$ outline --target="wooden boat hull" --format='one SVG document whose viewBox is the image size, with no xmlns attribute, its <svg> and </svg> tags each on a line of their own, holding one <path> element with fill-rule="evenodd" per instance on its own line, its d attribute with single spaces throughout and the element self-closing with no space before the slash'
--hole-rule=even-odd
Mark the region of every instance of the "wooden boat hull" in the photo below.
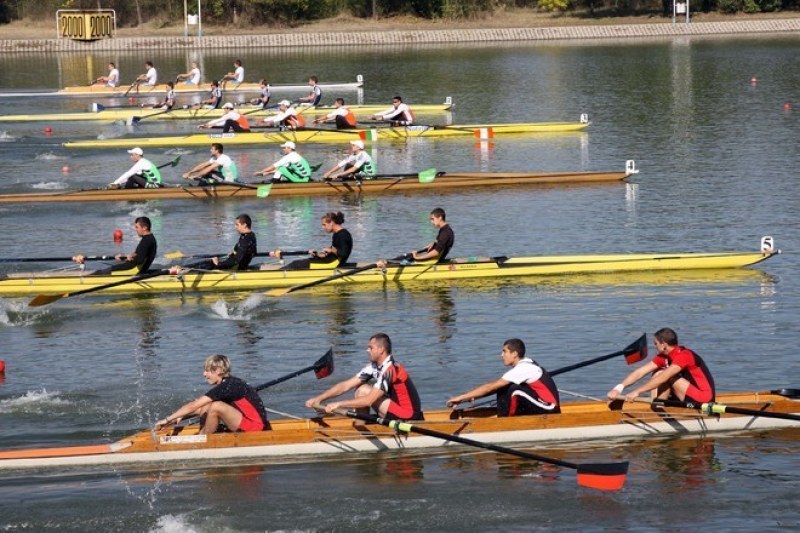
<svg viewBox="0 0 800 533">
<path fill-rule="evenodd" d="M 497 172 L 493 173 L 447 172 L 438 176 L 432 183 L 422 183 L 415 177 L 403 176 L 393 177 L 389 175 L 383 178 L 361 182 L 338 182 L 276 183 L 270 188 L 269 197 L 345 194 L 377 194 L 401 192 L 427 192 L 474 187 L 518 186 L 525 185 L 554 185 L 596 183 L 620 181 L 636 171 L 629 167 L 626 171 L 612 172 Z M 213 187 L 185 186 L 171 186 L 155 189 L 92 189 L 72 191 L 24 193 L 0 195 L 0 203 L 69 202 L 114 201 L 138 201 L 168 199 L 209 199 L 252 198 L 257 196 L 257 188 L 237 186 L 232 184 Z"/>
<path fill-rule="evenodd" d="M 221 109 L 174 109 L 165 113 L 156 109 L 127 108 L 123 109 L 107 109 L 97 112 L 11 115 L 0 116 L 0 122 L 76 121 L 126 121 L 136 117 L 145 118 L 149 121 L 154 120 L 194 120 L 203 121 L 221 117 L 225 111 Z M 452 100 L 449 98 L 444 104 L 429 104 L 413 105 L 415 113 L 423 115 L 447 112 L 453 108 Z M 363 116 L 378 113 L 386 109 L 386 104 L 378 105 L 348 105 L 349 109 L 357 115 Z M 299 106 L 305 116 L 314 116 L 327 114 L 334 110 L 334 106 L 326 105 L 320 106 Z M 253 107 L 242 107 L 238 109 L 248 114 L 251 119 L 274 115 L 278 112 L 274 109 L 266 110 L 257 110 Z"/>
<path fill-rule="evenodd" d="M 336 454 L 377 452 L 418 449 L 451 448 L 458 445 L 428 436 L 398 434 L 386 427 L 338 417 L 292 420 L 275 420 L 270 431 L 247 433 L 223 433 L 206 436 L 198 434 L 198 426 L 192 425 L 165 429 L 158 432 L 144 431 L 108 444 L 55 448 L 40 448 L 0 451 L 0 470 L 21 469 L 68 468 L 154 464 L 169 464 L 171 468 L 194 467 L 199 463 L 235 464 L 239 461 L 266 461 L 279 459 L 308 460 Z M 731 414 L 708 416 L 683 408 L 667 408 L 638 403 L 625 403 L 612 410 L 603 402 L 564 402 L 561 414 L 497 418 L 493 409 L 483 408 L 454 411 L 426 411 L 426 421 L 418 424 L 438 432 L 461 435 L 476 441 L 500 444 L 525 443 L 550 443 L 593 440 L 626 439 L 773 429 L 800 426 L 800 421 Z M 742 392 L 719 394 L 718 403 L 777 413 L 800 414 L 800 402 L 767 393 Z"/>
<path fill-rule="evenodd" d="M 389 266 L 385 270 L 371 269 L 334 280 L 330 284 L 371 283 L 382 287 L 389 283 L 406 283 L 487 278 L 503 278 L 521 276 L 555 276 L 559 275 L 664 270 L 737 268 L 752 265 L 768 259 L 775 252 L 724 252 L 716 253 L 637 254 L 523 257 L 511 258 L 470 258 L 454 259 L 444 264 L 416 264 Z M 318 280 L 348 269 L 279 270 L 275 269 L 264 270 L 197 272 L 190 271 L 181 275 L 168 274 L 104 289 L 103 294 L 120 293 L 190 292 L 197 291 L 248 291 L 290 287 Z M 24 273 L 9 275 L 0 281 L 0 296 L 31 296 L 44 293 L 49 294 L 70 293 L 122 280 L 121 276 L 95 275 L 40 275 Z"/>
<path fill-rule="evenodd" d="M 63 144 L 67 148 L 117 148 L 135 146 L 146 148 L 186 146 L 207 146 L 214 142 L 221 142 L 227 145 L 257 145 L 290 141 L 297 143 L 341 143 L 345 144 L 354 139 L 361 139 L 367 142 L 386 141 L 404 141 L 409 139 L 422 138 L 478 137 L 490 131 L 492 135 L 520 134 L 565 133 L 582 131 L 589 126 L 591 122 L 542 122 L 540 123 L 490 124 L 470 124 L 466 125 L 390 127 L 371 129 L 335 130 L 321 129 L 304 129 L 297 131 L 255 131 L 247 133 L 228 133 L 194 134 L 182 136 L 101 139 L 67 142 Z"/>
<path fill-rule="evenodd" d="M 90 97 L 103 98 L 159 96 L 166 94 L 167 88 L 165 84 L 161 84 L 154 86 L 140 85 L 129 90 L 130 85 L 122 85 L 114 88 L 101 85 L 79 86 L 67 87 L 57 91 L 16 93 L 0 93 L 0 97 L 54 97 Z M 359 74 L 354 82 L 342 82 L 322 83 L 318 85 L 324 90 L 357 90 L 363 86 L 363 76 Z M 238 84 L 227 82 L 223 90 L 227 93 L 256 93 L 260 91 L 260 85 L 256 83 L 244 83 Z M 189 94 L 208 93 L 210 89 L 210 84 L 190 85 L 179 83 L 174 87 L 177 94 Z M 270 86 L 271 92 L 287 92 L 308 91 L 310 87 L 306 84 L 275 84 Z"/>
</svg>

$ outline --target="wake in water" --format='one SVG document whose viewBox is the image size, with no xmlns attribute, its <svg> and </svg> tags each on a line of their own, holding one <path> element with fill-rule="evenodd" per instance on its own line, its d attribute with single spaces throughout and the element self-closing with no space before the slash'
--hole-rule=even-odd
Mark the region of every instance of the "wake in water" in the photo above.
<svg viewBox="0 0 800 533">
<path fill-rule="evenodd" d="M 50 309 L 43 307 L 34 308 L 28 306 L 27 301 L 0 299 L 0 325 L 11 327 L 24 327 L 40 323 L 50 316 Z"/>
<path fill-rule="evenodd" d="M 17 137 L 10 134 L 6 131 L 0 131 L 0 142 L 15 142 L 17 139 Z"/>
<path fill-rule="evenodd" d="M 32 185 L 32 189 L 51 190 L 61 190 L 66 189 L 70 186 L 64 182 L 41 182 Z"/>
<path fill-rule="evenodd" d="M 37 154 L 34 159 L 38 161 L 47 161 L 60 160 L 69 159 L 69 156 L 63 155 L 58 155 L 51 152 L 44 152 L 46 153 Z"/>
<path fill-rule="evenodd" d="M 185 155 L 194 153 L 194 151 L 186 148 L 170 148 L 172 149 L 165 150 L 164 154 L 167 155 Z"/>
<path fill-rule="evenodd" d="M 129 217 L 140 217 L 145 216 L 151 218 L 156 218 L 161 217 L 162 213 L 160 210 L 147 205 L 138 205 L 129 212 Z"/>
<path fill-rule="evenodd" d="M 230 304 L 220 297 L 211 307 L 214 314 L 212 317 L 217 317 L 226 320 L 240 321 L 245 320 L 251 320 L 258 315 L 254 312 L 267 300 L 263 295 L 256 293 L 247 297 L 244 301 Z"/>
<path fill-rule="evenodd" d="M 154 527 L 150 529 L 150 533 L 198 533 L 199 530 L 195 529 L 187 520 L 187 515 L 175 515 L 170 514 L 159 517 Z"/>
<path fill-rule="evenodd" d="M 29 391 L 20 397 L 0 400 L 0 414 L 21 415 L 43 415 L 52 416 L 54 411 L 63 411 L 72 403 L 62 397 L 60 392 L 49 392 L 44 389 L 37 391 Z"/>
</svg>

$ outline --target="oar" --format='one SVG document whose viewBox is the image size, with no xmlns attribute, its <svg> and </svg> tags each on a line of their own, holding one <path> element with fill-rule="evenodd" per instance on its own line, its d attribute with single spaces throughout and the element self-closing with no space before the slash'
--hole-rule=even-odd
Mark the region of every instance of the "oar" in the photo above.
<svg viewBox="0 0 800 533">
<path fill-rule="evenodd" d="M 628 462 L 606 463 L 593 463 L 577 464 L 493 444 L 465 438 L 458 435 L 443 433 L 410 423 L 396 420 L 389 420 L 369 414 L 365 414 L 337 409 L 335 413 L 367 422 L 377 423 L 403 433 L 415 433 L 441 439 L 447 441 L 485 449 L 567 468 L 577 470 L 577 483 L 581 486 L 601 490 L 620 490 L 624 485 L 628 470 Z"/>
<path fill-rule="evenodd" d="M 164 254 L 164 258 L 171 259 L 205 258 L 206 258 L 227 256 L 229 252 L 217 254 L 210 254 L 188 255 L 178 251 Z M 308 255 L 308 250 L 287 251 L 275 250 L 275 252 L 280 252 L 280 256 L 291 256 Z M 254 257 L 266 257 L 270 256 L 270 252 L 262 252 L 254 254 Z"/>
<path fill-rule="evenodd" d="M 366 265 L 345 271 L 323 278 L 302 284 L 286 288 L 273 289 L 264 293 L 266 296 L 279 297 L 299 290 L 313 287 L 332 281 L 353 275 L 362 272 L 378 268 L 378 263 L 371 263 Z"/>
<path fill-rule="evenodd" d="M 160 169 L 170 166 L 171 167 L 176 167 L 179 163 L 181 159 L 182 155 L 178 155 L 176 158 L 169 162 L 158 166 L 157 168 Z"/>
<path fill-rule="evenodd" d="M 172 109 L 168 109 L 146 115 L 140 116 L 133 116 L 128 118 L 126 122 L 128 126 L 136 125 L 143 120 L 149 118 L 169 113 L 173 110 Z"/>
<path fill-rule="evenodd" d="M 135 80 L 128 88 L 125 92 L 123 96 L 126 97 L 127 97 L 131 90 L 136 86 L 138 92 L 138 87 L 139 81 L 137 80 Z"/>
<path fill-rule="evenodd" d="M 0 263 L 22 263 L 45 262 L 55 262 L 74 261 L 75 256 L 70 257 L 52 257 L 30 258 L 0 258 Z M 116 257 L 113 255 L 97 255 L 95 256 L 83 256 L 84 261 L 97 261 L 112 260 Z"/>
<path fill-rule="evenodd" d="M 318 380 L 324 378 L 332 374 L 334 370 L 333 350 L 331 347 L 323 356 L 312 365 L 255 387 L 255 391 L 260 391 L 278 384 L 293 378 L 307 372 L 313 371 Z"/>
<path fill-rule="evenodd" d="M 727 413 L 753 416 L 760 417 L 800 421 L 800 415 L 773 412 L 729 406 L 719 403 L 714 402 L 702 403 L 691 401 L 681 401 L 680 400 L 653 400 L 652 405 L 661 405 L 671 407 L 678 407 L 696 410 L 708 416 Z"/>
<path fill-rule="evenodd" d="M 549 372 L 550 376 L 554 376 L 610 359 L 624 354 L 628 365 L 638 362 L 646 358 L 648 354 L 646 335 L 644 333 L 641 337 L 622 350 L 571 365 L 556 369 L 556 370 Z"/>
</svg>

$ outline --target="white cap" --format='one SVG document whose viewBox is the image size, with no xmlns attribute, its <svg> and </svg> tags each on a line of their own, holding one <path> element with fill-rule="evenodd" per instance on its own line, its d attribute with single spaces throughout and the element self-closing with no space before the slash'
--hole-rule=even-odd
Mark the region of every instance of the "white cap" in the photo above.
<svg viewBox="0 0 800 533">
<path fill-rule="evenodd" d="M 350 141 L 350 144 L 359 148 L 363 150 L 365 147 L 364 142 L 360 140 L 354 140 Z"/>
<path fill-rule="evenodd" d="M 291 106 L 291 102 L 288 100 L 283 100 L 279 102 L 280 107 L 281 106 L 285 106 L 287 107 Z"/>
<path fill-rule="evenodd" d="M 293 150 L 297 149 L 296 148 L 296 144 L 295 143 L 291 141 L 288 141 L 280 145 L 282 149 L 283 148 L 287 147 Z"/>
<path fill-rule="evenodd" d="M 228 102 L 222 106 L 223 109 L 228 108 L 233 109 L 234 107 L 234 105 L 232 103 Z"/>
<path fill-rule="evenodd" d="M 135 154 L 141 156 L 143 155 L 143 151 L 141 148 L 137 147 L 134 148 L 127 151 L 127 153 L 131 154 Z"/>
</svg>

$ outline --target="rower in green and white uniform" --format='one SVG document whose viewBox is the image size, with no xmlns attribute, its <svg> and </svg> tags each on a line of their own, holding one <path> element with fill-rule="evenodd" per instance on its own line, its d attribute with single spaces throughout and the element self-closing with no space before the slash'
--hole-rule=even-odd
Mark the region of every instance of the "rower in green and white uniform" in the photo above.
<svg viewBox="0 0 800 533">
<path fill-rule="evenodd" d="M 332 180 L 336 179 L 340 180 L 351 179 L 359 180 L 374 179 L 377 173 L 377 169 L 375 164 L 370 155 L 366 152 L 364 142 L 360 140 L 350 141 L 351 150 L 351 154 L 326 172 L 323 176 L 325 180 Z"/>
<path fill-rule="evenodd" d="M 232 159 L 224 153 L 224 146 L 220 143 L 213 143 L 210 148 L 211 158 L 206 162 L 200 163 L 182 175 L 185 179 L 197 179 L 201 185 L 211 185 L 222 182 L 229 183 L 236 183 L 238 180 L 238 171 L 236 166 Z"/>
<path fill-rule="evenodd" d="M 277 182 L 281 181 L 288 182 L 301 183 L 310 181 L 312 172 L 310 166 L 306 160 L 296 152 L 296 144 L 290 140 L 281 145 L 284 155 L 283 157 L 271 165 L 256 173 L 256 175 L 266 175 L 273 172 L 273 181 Z"/>
<path fill-rule="evenodd" d="M 109 185 L 109 188 L 115 189 L 124 188 L 128 189 L 137 188 L 158 188 L 163 186 L 162 179 L 159 169 L 150 161 L 143 157 L 143 151 L 139 146 L 127 151 L 134 163 L 132 167 Z"/>
</svg>

